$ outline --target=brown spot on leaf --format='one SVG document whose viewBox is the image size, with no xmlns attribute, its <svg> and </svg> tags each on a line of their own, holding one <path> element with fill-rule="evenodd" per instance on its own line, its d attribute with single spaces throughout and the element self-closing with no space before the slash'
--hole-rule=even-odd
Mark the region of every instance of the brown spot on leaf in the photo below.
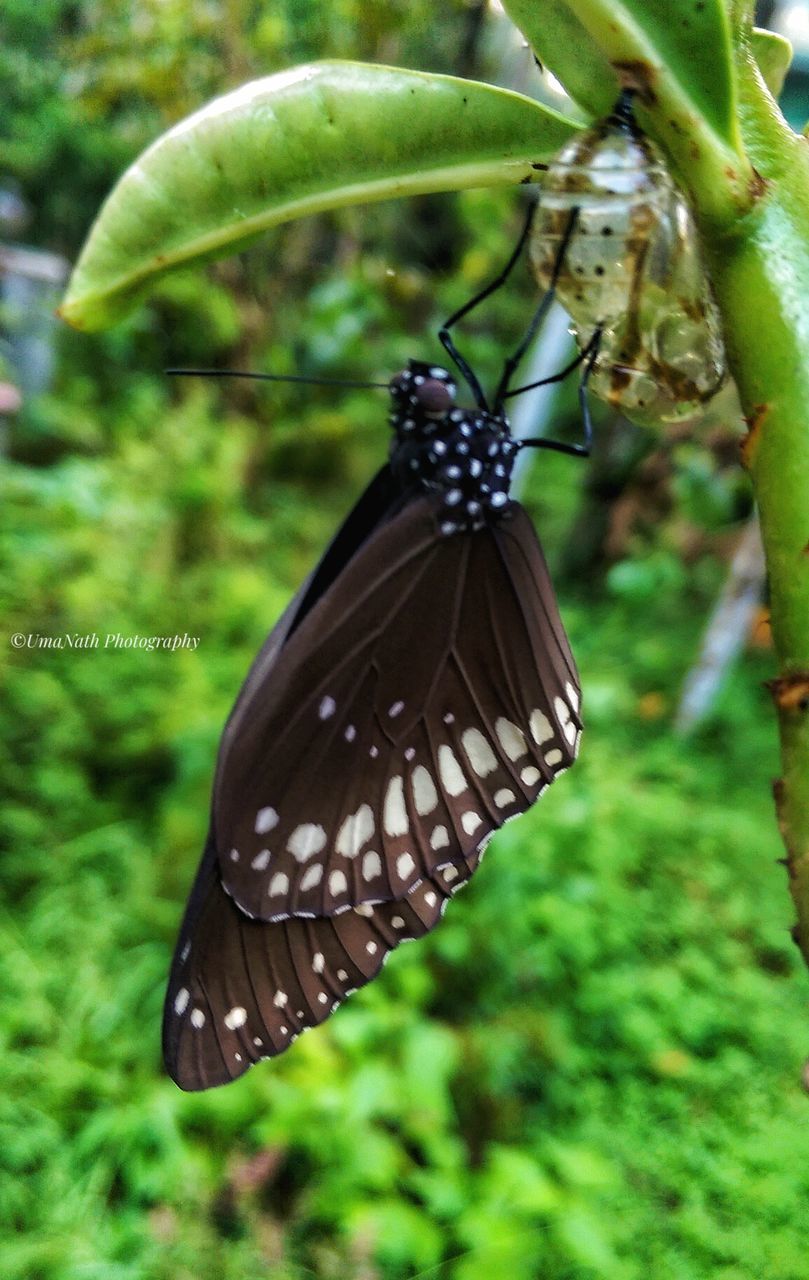
<svg viewBox="0 0 809 1280">
<path fill-rule="evenodd" d="M 751 200 L 759 200 L 765 196 L 771 184 L 760 174 L 754 168 L 748 184 L 748 188 Z"/>
<path fill-rule="evenodd" d="M 767 607 L 762 605 L 757 608 L 751 620 L 748 633 L 748 640 L 750 647 L 754 649 L 767 650 L 773 647 L 770 611 Z"/>
<path fill-rule="evenodd" d="M 749 428 L 742 440 L 740 447 L 741 459 L 743 466 L 749 469 L 753 459 L 753 455 L 757 445 L 757 441 L 760 430 L 769 412 L 770 407 L 767 403 L 756 406 L 752 414 L 744 418 Z"/>
<path fill-rule="evenodd" d="M 778 677 L 765 683 L 771 694 L 778 709 L 787 712 L 806 712 L 809 708 L 809 672 L 801 671 Z M 778 805 L 783 792 L 775 792 L 776 805 Z"/>
<path fill-rule="evenodd" d="M 655 104 L 657 97 L 655 87 L 657 75 L 654 68 L 647 61 L 639 60 L 616 61 L 612 64 L 617 74 L 622 88 L 635 90 L 643 103 L 647 105 Z"/>
</svg>

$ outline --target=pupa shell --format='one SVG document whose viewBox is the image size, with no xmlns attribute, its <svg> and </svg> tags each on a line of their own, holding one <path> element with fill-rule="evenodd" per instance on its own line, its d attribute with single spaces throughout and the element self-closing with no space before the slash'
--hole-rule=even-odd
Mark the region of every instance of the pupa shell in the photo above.
<svg viewBox="0 0 809 1280">
<path fill-rule="evenodd" d="M 727 365 L 719 315 L 701 257 L 698 234 L 688 203 L 668 172 L 658 149 L 640 130 L 624 96 L 612 114 L 567 144 L 549 165 L 531 237 L 530 252 L 533 269 L 543 289 L 555 282 L 557 296 L 572 318 L 575 337 L 583 350 L 598 327 L 603 331 L 589 386 L 603 399 L 635 420 L 651 423 L 673 421 L 688 417 L 714 396 L 726 379 Z"/>
</svg>

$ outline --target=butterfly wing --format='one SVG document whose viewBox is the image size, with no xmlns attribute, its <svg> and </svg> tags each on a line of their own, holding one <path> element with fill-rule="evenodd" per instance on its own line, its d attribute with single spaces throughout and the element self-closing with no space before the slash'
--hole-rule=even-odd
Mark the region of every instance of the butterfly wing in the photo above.
<svg viewBox="0 0 809 1280">
<path fill-rule="evenodd" d="M 401 902 L 391 902 L 314 920 L 293 918 L 272 923 L 249 920 L 222 888 L 213 836 L 209 835 L 203 860 L 184 919 L 168 989 L 163 1026 L 163 1054 L 171 1077 L 184 1090 L 201 1090 L 234 1080 L 259 1059 L 277 1055 L 288 1047 L 301 1031 L 321 1023 L 347 996 L 377 975 L 390 952 L 404 941 L 423 936 L 439 922 L 449 895 L 466 882 L 480 858 L 479 853 L 456 874 L 441 873 L 432 881 L 424 881 Z"/>
<path fill-rule="evenodd" d="M 386 463 L 373 477 L 329 544 L 315 568 L 304 582 L 270 633 L 254 661 L 238 695 L 226 726 L 223 748 L 231 722 L 237 722 L 256 694 L 261 689 L 278 654 L 289 636 L 317 601 L 331 585 L 374 530 L 398 508 L 402 501 L 401 487 L 395 479 L 390 466 Z"/>
<path fill-rule="evenodd" d="M 435 927 L 449 893 L 470 878 L 492 831 L 527 808 L 576 755 L 580 730 L 578 679 L 536 535 L 526 513 L 515 503 L 510 517 L 466 536 L 445 538 L 436 533 L 436 500 L 417 497 L 395 514 L 385 505 L 370 537 L 356 538 L 354 552 L 300 611 L 318 571 L 299 594 L 264 646 L 233 709 L 220 750 L 211 831 L 175 954 L 164 1018 L 164 1050 L 169 1072 L 184 1089 L 204 1088 L 234 1078 L 257 1059 L 282 1052 L 300 1031 L 323 1020 L 352 990 L 373 978 L 394 946 Z"/>
<path fill-rule="evenodd" d="M 241 909 L 256 919 L 331 915 L 355 905 L 400 899 L 447 863 L 458 863 L 506 820 L 527 809 L 575 756 L 580 728 L 578 679 L 534 528 L 522 508 L 513 503 L 511 516 L 465 536 L 441 537 L 436 530 L 436 501 L 422 496 L 376 529 L 278 652 L 270 680 L 257 684 L 231 717 L 223 743 L 214 791 L 213 827 L 223 884 Z"/>
</svg>

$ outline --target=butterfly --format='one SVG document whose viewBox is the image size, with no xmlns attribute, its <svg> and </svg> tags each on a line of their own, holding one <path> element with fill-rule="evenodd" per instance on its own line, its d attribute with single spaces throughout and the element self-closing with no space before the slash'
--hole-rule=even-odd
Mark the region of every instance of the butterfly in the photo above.
<svg viewBox="0 0 809 1280">
<path fill-rule="evenodd" d="M 221 741 L 213 789 L 209 832 L 174 954 L 165 1007 L 162 1042 L 167 1070 L 181 1088 L 195 1091 L 234 1080 L 257 1061 L 283 1053 L 301 1032 L 320 1023 L 358 988 L 374 978 L 393 949 L 434 929 L 452 895 L 471 878 L 494 831 L 529 808 L 576 759 L 581 733 L 580 684 L 541 548 L 526 510 L 508 494 L 518 449 L 502 408 L 458 407 L 456 380 L 442 367 L 413 360 L 390 384 L 392 441 L 389 461 L 378 472 L 265 642 L 237 698 Z"/>
</svg>

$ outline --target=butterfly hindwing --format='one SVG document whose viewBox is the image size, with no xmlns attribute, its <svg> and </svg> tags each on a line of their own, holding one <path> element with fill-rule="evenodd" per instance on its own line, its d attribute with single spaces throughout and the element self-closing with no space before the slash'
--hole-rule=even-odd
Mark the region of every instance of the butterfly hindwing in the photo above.
<svg viewBox="0 0 809 1280">
<path fill-rule="evenodd" d="M 220 879 L 214 842 L 210 836 L 182 928 L 169 983 L 163 1023 L 163 1053 L 171 1077 L 185 1090 L 198 1090 L 225 1083 L 239 1076 L 256 1061 L 282 1053 L 302 1031 L 320 1023 L 352 993 L 376 976 L 390 952 L 403 942 L 425 935 L 438 923 L 450 894 L 466 882 L 481 856 L 476 854 L 469 865 L 424 881 L 401 902 L 390 902 L 315 920 L 293 919 L 270 923 L 249 920 L 224 891 Z"/>
</svg>

